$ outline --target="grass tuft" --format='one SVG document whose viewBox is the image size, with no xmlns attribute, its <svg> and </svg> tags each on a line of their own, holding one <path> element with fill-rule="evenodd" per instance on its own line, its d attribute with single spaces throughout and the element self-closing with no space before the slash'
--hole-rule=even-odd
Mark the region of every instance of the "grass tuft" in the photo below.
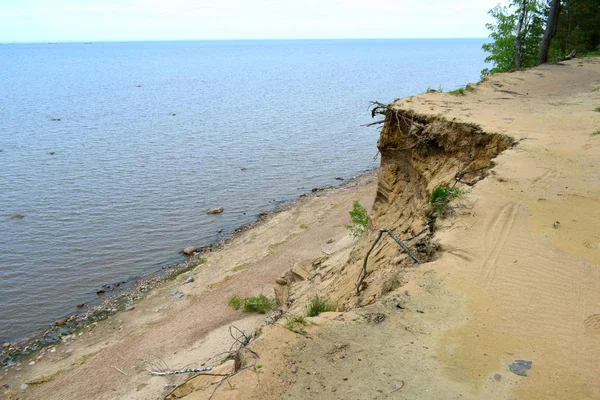
<svg viewBox="0 0 600 400">
<path fill-rule="evenodd" d="M 306 335 L 307 333 L 303 327 L 308 324 L 305 317 L 301 315 L 294 315 L 286 317 L 285 327 L 290 330 L 294 332 L 299 334 Z"/>
<path fill-rule="evenodd" d="M 246 298 L 242 298 L 236 295 L 233 296 L 229 299 L 228 304 L 231 307 L 236 310 L 242 309 L 246 312 L 252 312 L 262 314 L 264 314 L 274 309 L 275 307 L 275 301 L 261 294 L 262 295 Z"/>
<path fill-rule="evenodd" d="M 453 90 L 448 92 L 448 94 L 455 96 L 464 96 L 466 95 L 466 91 L 465 88 L 458 88 L 460 89 Z"/>
<path fill-rule="evenodd" d="M 233 295 L 228 301 L 228 306 L 236 310 L 239 310 L 243 305 L 244 299 L 236 295 Z"/>
<path fill-rule="evenodd" d="M 307 311 L 307 316 L 310 317 L 318 316 L 321 312 L 330 312 L 336 310 L 336 306 L 332 304 L 330 300 L 326 298 L 321 298 L 317 296 L 309 303 Z"/>
<path fill-rule="evenodd" d="M 592 133 L 591 132 L 591 136 L 599 136 L 600 134 L 600 130 L 597 131 Z"/>
<path fill-rule="evenodd" d="M 464 193 L 459 188 L 455 187 L 451 187 L 448 185 L 443 185 L 435 188 L 432 193 L 430 201 L 433 212 L 438 216 L 443 218 L 447 215 L 449 203 L 456 198 L 460 197 Z"/>
<path fill-rule="evenodd" d="M 600 112 L 600 107 L 596 107 L 594 110 L 594 111 L 599 112 Z"/>
</svg>

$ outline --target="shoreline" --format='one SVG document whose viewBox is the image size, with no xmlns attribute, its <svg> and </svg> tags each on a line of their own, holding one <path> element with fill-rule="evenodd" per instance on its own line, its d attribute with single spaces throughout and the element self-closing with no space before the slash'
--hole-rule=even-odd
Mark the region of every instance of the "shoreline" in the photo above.
<svg viewBox="0 0 600 400">
<path fill-rule="evenodd" d="M 241 234 L 263 223 L 268 216 L 277 214 L 288 210 L 302 200 L 325 190 L 338 189 L 354 183 L 379 169 L 375 168 L 363 171 L 359 174 L 344 180 L 338 185 L 314 188 L 309 192 L 302 193 L 292 200 L 275 205 L 273 209 L 259 213 L 254 221 L 238 226 L 227 236 L 214 242 L 200 247 L 191 255 L 181 262 L 170 264 L 158 270 L 139 278 L 132 279 L 132 283 L 117 293 L 109 294 L 103 298 L 99 299 L 91 304 L 83 304 L 86 310 L 69 313 L 43 328 L 40 332 L 32 334 L 28 337 L 0 343 L 0 368 L 10 368 L 18 364 L 20 360 L 46 348 L 60 343 L 62 338 L 76 334 L 91 324 L 98 323 L 119 312 L 134 310 L 133 303 L 141 299 L 151 291 L 201 265 L 204 261 L 203 256 L 223 248 Z M 103 290 L 111 287 L 113 291 L 115 285 L 103 285 Z"/>
</svg>

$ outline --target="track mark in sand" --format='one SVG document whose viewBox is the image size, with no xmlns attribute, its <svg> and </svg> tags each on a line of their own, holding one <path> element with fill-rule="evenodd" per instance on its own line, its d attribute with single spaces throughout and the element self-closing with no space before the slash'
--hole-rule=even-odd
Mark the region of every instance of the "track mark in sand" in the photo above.
<svg viewBox="0 0 600 400">
<path fill-rule="evenodd" d="M 594 314 L 589 316 L 583 321 L 584 325 L 587 329 L 600 331 L 600 314 Z"/>
<path fill-rule="evenodd" d="M 511 202 L 500 208 L 486 224 L 484 228 L 485 231 L 483 240 L 484 260 L 481 266 L 480 276 L 482 276 L 488 286 L 492 284 L 495 278 L 497 269 L 497 260 L 510 236 L 517 217 L 519 206 L 515 203 Z"/>
<path fill-rule="evenodd" d="M 560 173 L 556 169 L 548 168 L 545 172 L 533 179 L 531 183 L 536 188 L 547 189 L 560 177 Z"/>
</svg>

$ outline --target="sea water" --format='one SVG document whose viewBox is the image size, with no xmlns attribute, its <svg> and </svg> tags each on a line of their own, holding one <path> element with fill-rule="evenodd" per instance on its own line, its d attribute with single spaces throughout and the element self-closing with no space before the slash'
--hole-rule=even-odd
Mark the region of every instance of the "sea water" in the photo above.
<svg viewBox="0 0 600 400">
<path fill-rule="evenodd" d="M 333 185 L 377 166 L 377 127 L 363 127 L 372 120 L 368 109 L 370 101 L 388 102 L 432 88 L 451 90 L 478 79 L 483 65 L 482 40 L 339 40 L 148 42 L 128 43 L 0 44 L 0 340 L 12 340 L 34 334 L 65 314 L 76 311 L 75 304 L 92 301 L 101 285 L 141 277 L 183 259 L 178 253 L 183 247 L 206 245 L 230 234 L 237 226 L 254 221 L 258 213 L 294 199 L 313 188 Z M 224 207 L 222 215 L 206 215 L 211 207 Z"/>
</svg>

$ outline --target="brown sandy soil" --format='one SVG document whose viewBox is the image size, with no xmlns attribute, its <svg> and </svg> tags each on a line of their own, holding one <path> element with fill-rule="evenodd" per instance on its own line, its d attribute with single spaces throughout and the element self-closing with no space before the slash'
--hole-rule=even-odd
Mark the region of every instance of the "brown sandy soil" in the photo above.
<svg viewBox="0 0 600 400">
<path fill-rule="evenodd" d="M 207 254 L 205 263 L 160 288 L 154 290 L 136 304 L 134 310 L 117 314 L 87 329 L 75 340 L 69 340 L 66 345 L 58 346 L 54 353 L 47 352 L 44 359 L 29 367 L 26 361 L 22 370 L 1 374 L 0 385 L 9 384 L 8 396 L 39 399 L 161 399 L 177 385 L 186 379 L 188 375 L 166 376 L 151 376 L 146 370 L 166 363 L 170 369 L 195 368 L 218 365 L 224 357 L 216 355 L 229 350 L 234 342 L 228 330 L 230 323 L 250 335 L 264 323 L 265 317 L 232 310 L 226 304 L 231 295 L 252 296 L 262 293 L 272 297 L 275 279 L 295 265 L 324 255 L 322 246 L 330 251 L 353 245 L 344 226 L 349 222 L 348 212 L 356 199 L 369 208 L 372 204 L 376 174 L 368 174 L 339 188 L 321 191 L 301 199 L 289 209 L 266 218 L 265 222 L 243 233 L 228 243 L 224 249 Z M 23 393 L 13 391 L 26 381 L 31 384 Z M 193 283 L 182 284 L 190 275 L 196 279 Z M 172 294 L 174 290 L 185 293 L 184 298 Z M 46 381 L 40 384 L 30 383 Z"/>
<path fill-rule="evenodd" d="M 432 93 L 398 101 L 395 108 L 433 117 L 431 127 L 439 127 L 439 118 L 458 123 L 469 122 L 478 124 L 484 132 L 504 134 L 522 140 L 494 160 L 496 166 L 476 186 L 459 185 L 466 193 L 455 203 L 452 215 L 436 222 L 435 238 L 440 247 L 439 259 L 416 268 L 397 260 L 395 247 L 386 244 L 373 256 L 366 294 L 355 299 L 356 304 L 375 303 L 349 312 L 327 314 L 311 320 L 306 335 L 297 335 L 279 325 L 270 327 L 251 346 L 261 358 L 249 358 L 240 372 L 217 387 L 200 378 L 181 387 L 184 399 L 206 399 L 214 392 L 213 398 L 427 399 L 600 399 L 600 190 L 600 137 L 590 135 L 600 128 L 600 113 L 593 110 L 600 105 L 600 59 L 584 59 L 491 77 L 464 96 Z M 390 151 L 384 154 L 372 229 L 391 225 L 408 237 L 425 218 L 412 206 L 424 200 L 410 198 L 411 204 L 398 202 L 405 194 L 399 186 L 416 182 L 429 191 L 436 185 L 454 177 L 452 160 L 439 160 L 440 167 L 429 166 L 421 177 L 411 178 L 416 168 L 405 169 L 406 179 L 401 179 L 403 158 Z M 324 264 L 319 262 L 305 280 L 292 284 L 290 313 L 301 313 L 307 299 L 316 293 L 330 296 L 345 306 L 352 305 L 351 285 L 328 285 L 326 281 L 343 283 L 348 270 L 356 279 L 360 258 L 373 235 L 373 230 L 352 249 L 333 254 Z M 388 272 L 390 265 L 402 272 L 397 287 L 387 294 L 378 280 Z M 525 378 L 512 373 L 507 366 L 516 360 L 529 360 L 533 363 Z"/>
<path fill-rule="evenodd" d="M 129 313 L 117 314 L 33 366 L 3 378 L 0 382 L 14 384 L 44 375 L 49 382 L 31 386 L 23 393 L 30 399 L 160 399 L 243 399 L 288 398 L 343 399 L 600 399 L 600 136 L 589 135 L 600 129 L 600 73 L 600 59 L 577 60 L 491 77 L 464 96 L 432 93 L 401 100 L 393 104 L 410 138 L 417 118 L 422 122 L 421 133 L 432 135 L 423 150 L 415 151 L 394 144 L 401 136 L 388 118 L 379 144 L 382 155 L 376 194 L 374 182 L 328 191 L 305 200 L 235 239 L 226 249 L 209 254 L 207 262 L 194 271 L 195 283 L 183 285 L 186 274 L 168 286 L 152 292 Z M 288 281 L 276 287 L 288 314 L 300 314 L 314 295 L 328 296 L 346 311 L 310 318 L 304 336 L 286 329 L 284 318 L 262 328 L 262 333 L 240 354 L 237 372 L 230 377 L 153 377 L 143 369 L 162 360 L 173 369 L 216 364 L 232 342 L 226 327 L 231 324 L 251 333 L 264 318 L 233 311 L 224 306 L 229 296 L 270 293 L 275 280 L 283 274 Z M 411 237 L 426 227 L 428 195 L 436 185 L 449 181 L 472 160 L 485 163 L 511 144 L 509 137 L 522 140 L 493 160 L 496 164 L 476 186 L 458 184 L 465 194 L 452 205 L 454 211 L 445 219 L 437 219 L 434 237 L 408 242 L 426 262 L 438 243 L 437 259 L 417 267 L 387 238 L 372 252 L 365 290 L 357 297 L 353 290 L 365 251 L 379 227 L 393 228 L 401 238 Z M 352 242 L 344 228 L 353 199 L 369 206 L 375 197 L 369 234 Z M 530 360 L 533 364 L 526 377 L 509 372 L 508 365 L 516 360 Z M 212 372 L 233 373 L 231 362 Z M 175 287 L 186 294 L 182 300 L 170 294 Z"/>
</svg>

